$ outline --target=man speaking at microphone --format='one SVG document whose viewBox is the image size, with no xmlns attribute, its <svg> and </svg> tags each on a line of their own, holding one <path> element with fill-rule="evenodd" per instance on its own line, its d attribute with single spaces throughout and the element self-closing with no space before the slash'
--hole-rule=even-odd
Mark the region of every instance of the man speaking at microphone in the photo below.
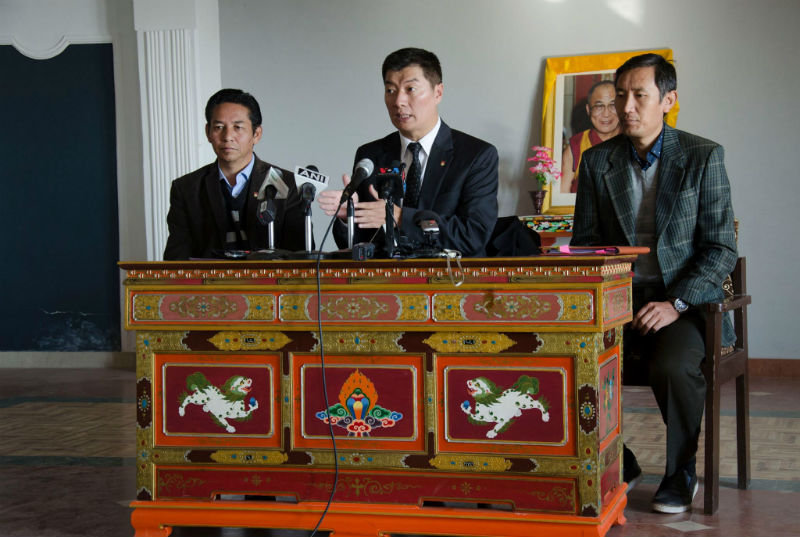
<svg viewBox="0 0 800 537">
<path fill-rule="evenodd" d="M 272 189 L 262 187 L 271 168 L 279 169 L 259 159 L 252 151 L 262 136 L 262 118 L 259 104 L 253 96 L 239 89 L 222 89 L 210 98 L 205 109 L 207 138 L 217 156 L 216 161 L 173 181 L 170 196 L 170 207 L 167 217 L 169 235 L 163 256 L 165 260 L 222 257 L 225 251 L 265 249 L 268 245 L 267 228 L 261 221 L 266 217 L 259 214 L 265 189 L 278 199 L 269 200 L 270 211 L 266 219 L 274 221 L 275 248 L 287 250 L 302 250 L 304 246 L 304 221 L 301 204 L 292 173 L 280 169 L 285 184 Z"/>
<path fill-rule="evenodd" d="M 390 120 L 399 131 L 362 146 L 356 152 L 355 163 L 365 158 L 371 160 L 377 169 L 398 161 L 405 163 L 405 193 L 402 203 L 394 206 L 394 220 L 401 233 L 413 241 L 423 241 L 423 232 L 414 222 L 417 211 L 434 211 L 440 218 L 440 235 L 443 248 L 458 250 L 465 256 L 482 256 L 497 219 L 498 158 L 495 146 L 451 128 L 440 119 L 438 109 L 443 93 L 442 72 L 438 58 L 431 52 L 416 48 L 404 48 L 388 55 L 383 64 L 384 98 Z M 354 242 L 384 243 L 382 227 L 386 220 L 385 202 L 379 199 L 375 186 L 364 180 L 354 196 L 356 228 Z M 346 229 L 341 219 L 346 218 L 346 208 L 339 205 L 342 191 L 324 191 L 319 198 L 320 207 L 331 217 L 335 212 L 340 218 L 334 233 L 339 247 L 345 247 L 347 242 Z M 346 188 L 350 179 L 346 175 L 343 179 Z"/>
</svg>

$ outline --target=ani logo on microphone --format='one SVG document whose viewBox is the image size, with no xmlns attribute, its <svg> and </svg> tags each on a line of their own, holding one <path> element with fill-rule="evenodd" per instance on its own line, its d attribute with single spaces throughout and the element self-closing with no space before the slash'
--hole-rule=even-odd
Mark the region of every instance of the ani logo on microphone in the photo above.
<svg viewBox="0 0 800 537">
<path fill-rule="evenodd" d="M 327 411 L 316 412 L 316 417 L 326 423 L 330 420 L 331 424 L 345 429 L 350 437 L 369 437 L 373 429 L 394 427 L 397 421 L 403 419 L 403 413 L 386 409 L 377 405 L 378 394 L 372 382 L 368 377 L 356 369 L 343 384 L 339 396 L 339 403 L 330 407 Z"/>
<path fill-rule="evenodd" d="M 294 174 L 317 182 L 322 183 L 327 185 L 328 180 L 328 176 L 321 173 L 308 168 L 297 167 Z"/>
</svg>

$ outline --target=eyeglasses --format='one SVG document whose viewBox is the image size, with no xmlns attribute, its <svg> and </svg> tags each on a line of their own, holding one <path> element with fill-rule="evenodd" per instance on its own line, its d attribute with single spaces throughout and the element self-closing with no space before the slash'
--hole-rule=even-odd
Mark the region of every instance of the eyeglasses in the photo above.
<svg viewBox="0 0 800 537">
<path fill-rule="evenodd" d="M 591 115 L 595 116 L 604 114 L 603 113 L 606 109 L 610 114 L 617 115 L 617 112 L 614 103 L 606 104 L 602 104 L 598 103 L 590 106 Z"/>
</svg>

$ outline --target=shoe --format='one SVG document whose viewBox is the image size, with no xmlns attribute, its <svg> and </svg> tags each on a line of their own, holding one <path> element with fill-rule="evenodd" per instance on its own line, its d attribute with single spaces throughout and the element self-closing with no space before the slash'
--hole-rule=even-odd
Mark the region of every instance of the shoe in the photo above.
<svg viewBox="0 0 800 537">
<path fill-rule="evenodd" d="M 623 446 L 623 480 L 628 486 L 626 492 L 630 492 L 642 479 L 642 471 L 633 452 L 624 445 Z"/>
<path fill-rule="evenodd" d="M 687 469 L 685 468 L 680 470 L 671 476 L 665 476 L 652 500 L 652 509 L 657 512 L 662 513 L 681 513 L 690 510 L 692 502 L 698 490 L 698 482 L 695 470 L 691 468 Z"/>
</svg>

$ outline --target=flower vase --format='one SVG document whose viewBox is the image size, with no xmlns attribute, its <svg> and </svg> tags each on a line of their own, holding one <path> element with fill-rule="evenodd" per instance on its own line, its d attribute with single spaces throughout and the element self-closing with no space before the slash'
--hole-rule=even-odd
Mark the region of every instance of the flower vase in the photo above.
<svg viewBox="0 0 800 537">
<path fill-rule="evenodd" d="M 535 191 L 529 191 L 533 203 L 534 209 L 534 214 L 542 214 L 543 204 L 548 191 L 543 190 L 537 190 Z"/>
</svg>

